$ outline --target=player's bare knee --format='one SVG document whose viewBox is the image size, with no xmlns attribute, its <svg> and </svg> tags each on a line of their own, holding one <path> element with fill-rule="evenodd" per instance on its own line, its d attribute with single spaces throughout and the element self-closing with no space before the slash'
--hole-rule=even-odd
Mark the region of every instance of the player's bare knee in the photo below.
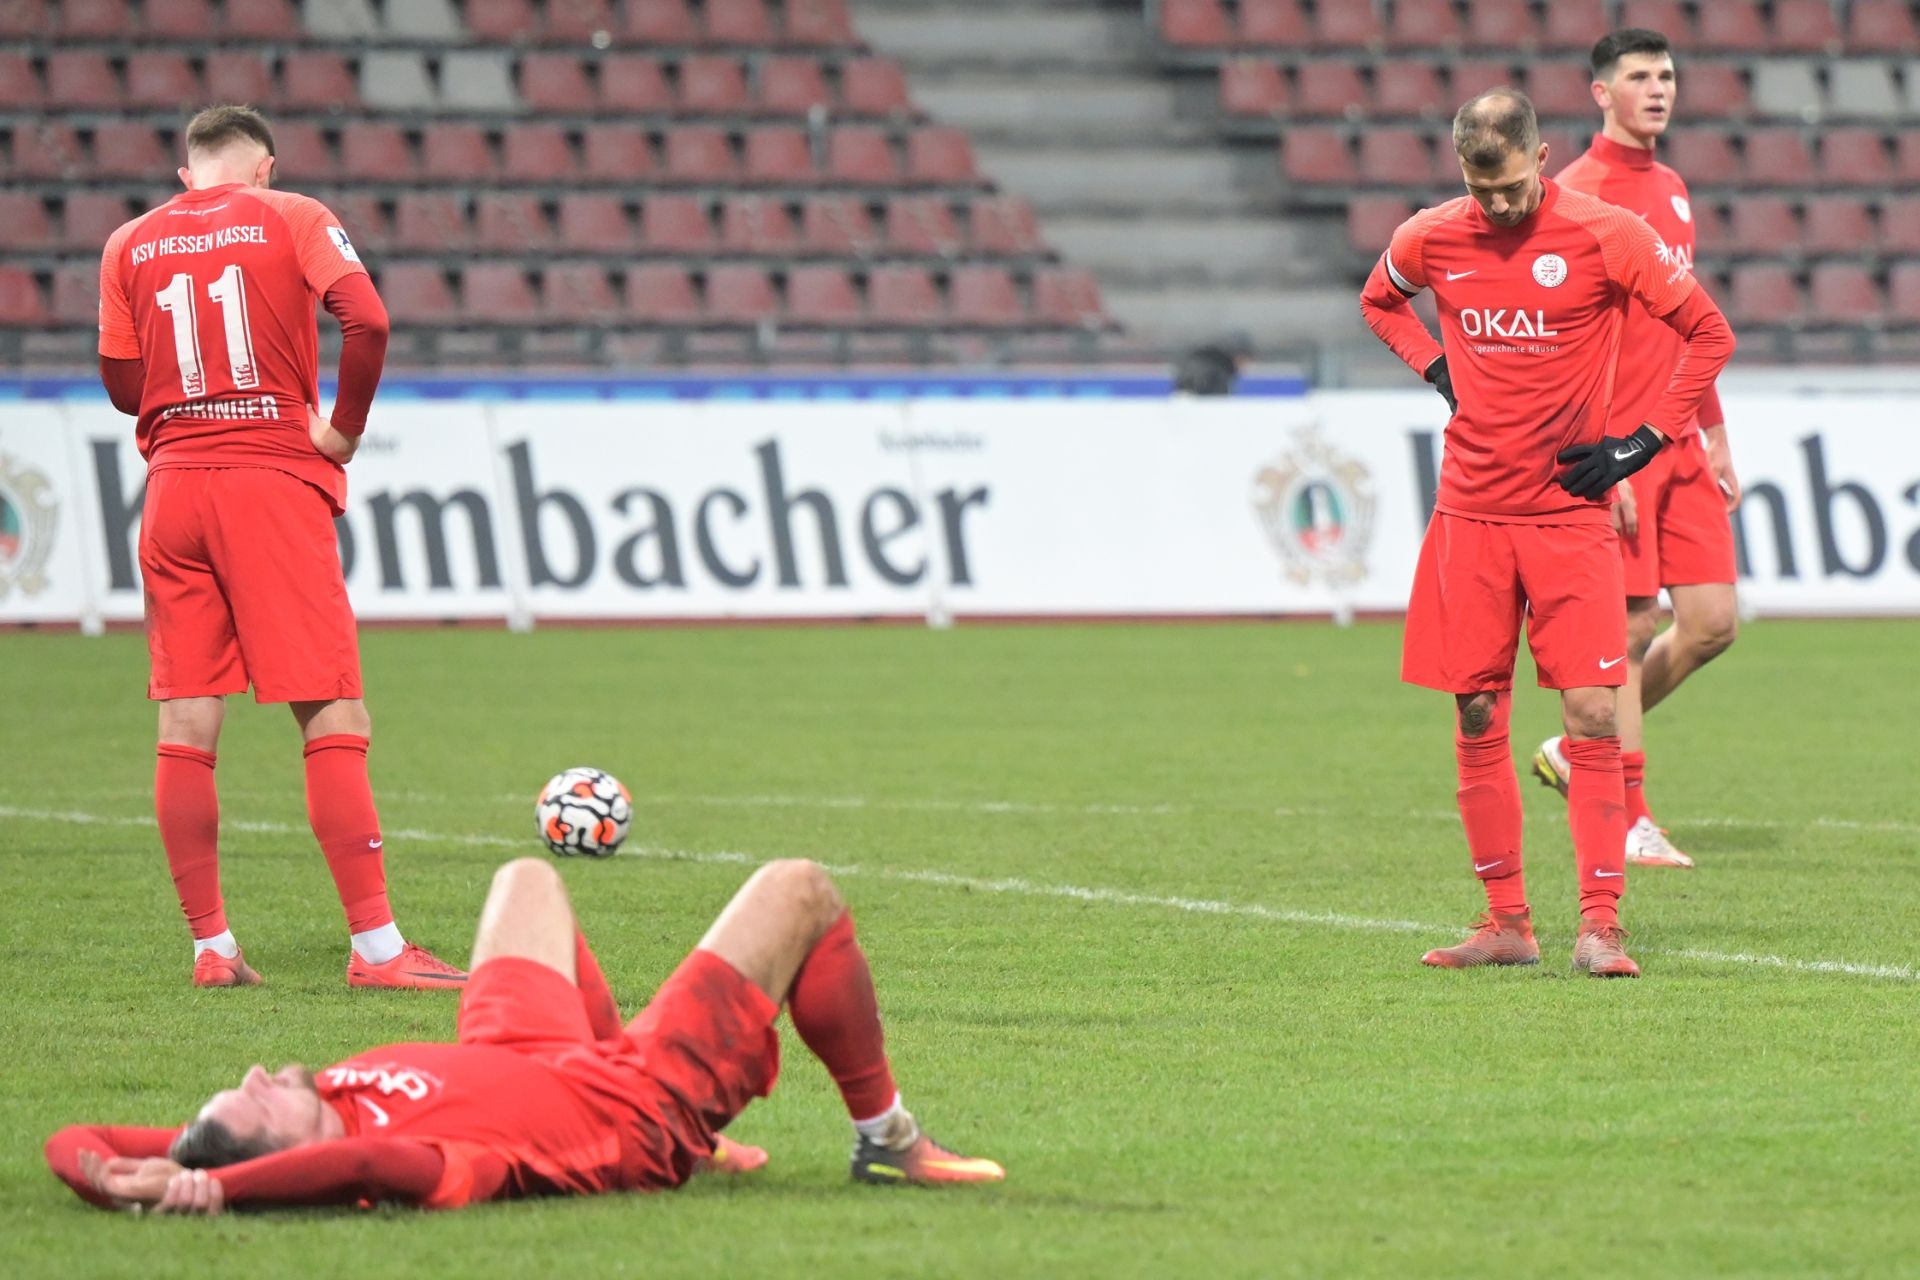
<svg viewBox="0 0 1920 1280">
<path fill-rule="evenodd" d="M 1644 661 L 1658 630 L 1660 613 L 1657 600 L 1648 600 L 1641 606 L 1639 601 L 1630 601 L 1627 619 L 1627 643 L 1628 655 L 1636 665 Z"/>
<path fill-rule="evenodd" d="M 1491 691 L 1461 697 L 1458 701 L 1458 722 L 1461 735 L 1467 738 L 1477 738 L 1483 736 L 1492 725 L 1497 695 Z"/>
<path fill-rule="evenodd" d="M 1698 621 L 1695 627 L 1690 629 L 1690 640 L 1703 662 L 1717 657 L 1731 647 L 1737 637 L 1738 629 L 1737 613 L 1731 609 L 1714 611 Z"/>
<path fill-rule="evenodd" d="M 1582 698 L 1567 698 L 1563 707 L 1563 721 L 1568 734 L 1574 739 L 1592 739 L 1617 736 L 1618 728 L 1614 698 L 1594 696 Z"/>
<path fill-rule="evenodd" d="M 768 892 L 775 893 L 788 910 L 822 930 L 838 915 L 845 904 L 828 872 L 819 863 L 806 859 L 786 859 L 767 864 L 758 874 L 764 881 Z"/>
<path fill-rule="evenodd" d="M 492 895 L 499 897 L 524 897 L 534 895 L 564 895 L 564 885 L 558 872 L 550 862 L 531 857 L 522 857 L 507 862 L 496 871 L 492 884 Z"/>
</svg>

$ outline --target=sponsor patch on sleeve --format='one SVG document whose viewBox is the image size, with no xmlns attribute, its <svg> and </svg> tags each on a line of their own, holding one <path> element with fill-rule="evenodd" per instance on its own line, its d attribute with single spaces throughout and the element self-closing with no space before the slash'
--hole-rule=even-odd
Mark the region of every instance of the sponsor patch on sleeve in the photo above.
<svg viewBox="0 0 1920 1280">
<path fill-rule="evenodd" d="M 345 261 L 356 263 L 360 263 L 360 259 L 347 234 L 343 228 L 331 225 L 326 228 L 327 234 Z"/>
</svg>

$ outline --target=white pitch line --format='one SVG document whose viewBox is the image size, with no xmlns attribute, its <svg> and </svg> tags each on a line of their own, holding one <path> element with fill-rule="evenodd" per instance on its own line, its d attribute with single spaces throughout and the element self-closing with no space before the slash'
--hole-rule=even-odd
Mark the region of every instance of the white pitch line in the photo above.
<svg viewBox="0 0 1920 1280">
<path fill-rule="evenodd" d="M 1256 919 L 1278 923 L 1370 931 L 1443 934 L 1457 931 L 1457 926 L 1268 907 L 1260 904 L 1144 894 L 1112 889 L 1037 882 L 1019 878 L 979 878 L 928 870 L 865 867 L 855 864 L 825 864 L 833 874 L 1019 896 L 1060 898 L 1100 904 Z M 1700 949 L 1647 947 L 1644 951 L 1715 964 L 1774 968 L 1797 972 L 1920 982 L 1920 970 L 1905 966 L 1829 960 L 1804 960 L 1771 955 L 1721 952 Z M 0 806 L 0 817 L 70 824 L 151 828 L 154 819 Z M 386 830 L 388 838 L 429 843 L 528 849 L 533 841 L 480 833 L 444 833 L 401 828 Z M 644 858 L 710 864 L 759 865 L 767 856 L 737 851 L 691 851 L 637 845 L 630 851 Z M 228 820 L 228 828 L 273 834 L 310 835 L 306 827 L 288 823 Z"/>
</svg>

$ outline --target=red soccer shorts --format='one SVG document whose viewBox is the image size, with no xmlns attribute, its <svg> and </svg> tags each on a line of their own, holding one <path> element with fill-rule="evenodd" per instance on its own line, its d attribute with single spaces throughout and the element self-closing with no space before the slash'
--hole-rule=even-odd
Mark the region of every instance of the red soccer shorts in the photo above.
<svg viewBox="0 0 1920 1280">
<path fill-rule="evenodd" d="M 1663 586 L 1702 584 L 1733 584 L 1736 580 L 1735 546 L 1725 498 L 1708 463 L 1703 439 L 1698 433 L 1662 449 L 1647 467 L 1630 477 L 1638 512 L 1638 534 L 1620 537 L 1626 595 L 1633 597 L 1656 597 Z"/>
<path fill-rule="evenodd" d="M 150 698 L 155 700 L 240 693 L 251 684 L 259 702 L 319 701 L 362 696 L 355 621 L 343 579 L 328 499 L 319 489 L 289 474 L 261 466 L 226 468 L 161 468 L 148 476 L 139 544 L 151 662 Z"/>
<path fill-rule="evenodd" d="M 723 959 L 710 952 L 694 950 L 617 1039 L 594 1042 L 578 989 L 554 968 L 518 958 L 486 962 L 472 972 L 462 998 L 458 1023 L 459 1043 L 484 1043 L 532 1054 L 549 1062 L 606 1120 L 621 1142 L 619 1189 L 658 1189 L 680 1185 L 713 1149 L 715 1134 L 775 1084 L 779 1065 L 776 1003 Z"/>
<path fill-rule="evenodd" d="M 1625 605 L 1616 535 L 1609 524 L 1500 524 L 1436 512 L 1423 541 L 1407 614 L 1403 648 L 1402 680 L 1458 695 L 1511 688 L 1520 630 L 1524 620 L 1542 688 L 1619 686 L 1625 681 Z"/>
</svg>

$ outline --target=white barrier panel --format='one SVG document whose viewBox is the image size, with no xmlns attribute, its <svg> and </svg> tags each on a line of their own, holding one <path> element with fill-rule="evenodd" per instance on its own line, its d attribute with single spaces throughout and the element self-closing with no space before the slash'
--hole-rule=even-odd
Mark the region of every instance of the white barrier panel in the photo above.
<svg viewBox="0 0 1920 1280">
<path fill-rule="evenodd" d="M 382 413 L 354 465 L 340 545 L 356 610 L 367 620 L 1055 616 L 1336 613 L 1402 608 L 1434 484 L 1444 407 L 1431 392 L 1330 393 L 1279 401 L 950 401 L 814 403 L 464 402 L 410 404 Z M 1757 611 L 1839 614 L 1920 613 L 1920 449 L 1909 397 L 1874 395 L 1727 397 L 1735 455 L 1749 498 L 1736 520 L 1745 602 Z M 135 547 L 144 474 L 128 421 L 101 402 L 0 405 L 0 622 L 132 620 L 142 613 Z"/>
</svg>

